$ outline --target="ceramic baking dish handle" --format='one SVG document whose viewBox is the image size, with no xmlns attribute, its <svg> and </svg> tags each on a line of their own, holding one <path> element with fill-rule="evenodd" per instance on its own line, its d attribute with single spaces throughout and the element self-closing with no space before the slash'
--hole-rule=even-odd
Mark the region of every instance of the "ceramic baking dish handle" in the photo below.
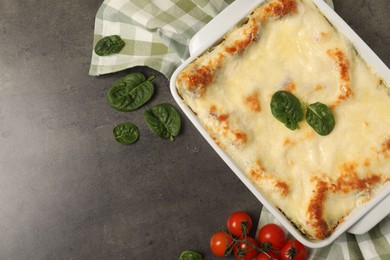
<svg viewBox="0 0 390 260">
<path fill-rule="evenodd" d="M 189 50 L 191 56 L 197 56 L 206 50 L 209 46 L 213 46 L 215 39 L 219 39 L 223 37 L 227 32 L 227 30 L 221 30 L 221 24 L 224 24 L 223 28 L 232 28 L 236 24 L 244 17 L 250 13 L 255 7 L 265 1 L 259 0 L 254 1 L 242 0 L 236 0 L 231 4 L 227 7 L 218 15 L 193 36 L 189 44 Z M 216 38 L 216 34 L 218 34 Z M 213 35 L 209 34 L 212 33 Z"/>
<path fill-rule="evenodd" d="M 348 230 L 348 233 L 351 233 L 357 235 L 363 234 L 367 232 L 380 222 L 384 218 L 382 217 L 386 216 L 390 214 L 390 194 L 389 194 L 381 200 L 378 204 L 365 215 L 355 224 Z"/>
</svg>

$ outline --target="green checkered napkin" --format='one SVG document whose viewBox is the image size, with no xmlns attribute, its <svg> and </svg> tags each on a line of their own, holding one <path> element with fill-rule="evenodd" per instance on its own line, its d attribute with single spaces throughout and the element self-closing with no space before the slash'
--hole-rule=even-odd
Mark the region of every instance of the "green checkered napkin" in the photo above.
<svg viewBox="0 0 390 260">
<path fill-rule="evenodd" d="M 93 47 L 99 39 L 105 36 L 116 34 L 121 36 L 126 44 L 120 53 L 115 55 L 102 57 L 98 56 L 93 52 L 89 75 L 100 75 L 114 72 L 138 65 L 146 65 L 163 73 L 169 78 L 173 72 L 189 55 L 188 44 L 192 36 L 201 28 L 234 0 L 158 0 L 153 1 L 147 0 L 105 0 L 96 15 Z M 310 251 L 309 259 L 327 259 L 331 260 L 346 259 L 390 259 L 390 217 L 388 216 L 368 233 L 361 235 L 353 235 L 345 233 L 341 236 L 330 246 L 320 249 Z M 266 223 L 276 222 L 275 218 L 264 208 L 260 215 L 259 227 Z M 324 0 L 331 6 L 333 7 L 332 0 Z"/>
<path fill-rule="evenodd" d="M 98 40 L 105 36 L 116 34 L 121 36 L 125 40 L 125 45 L 120 54 L 102 57 L 98 56 L 93 52 L 89 75 L 99 75 L 119 71 L 131 67 L 139 65 L 145 65 L 161 72 L 169 78 L 178 65 L 189 56 L 188 44 L 192 36 L 221 11 L 234 0 L 161 0 L 157 1 L 143 0 L 105 0 L 96 15 L 93 47 Z"/>
</svg>

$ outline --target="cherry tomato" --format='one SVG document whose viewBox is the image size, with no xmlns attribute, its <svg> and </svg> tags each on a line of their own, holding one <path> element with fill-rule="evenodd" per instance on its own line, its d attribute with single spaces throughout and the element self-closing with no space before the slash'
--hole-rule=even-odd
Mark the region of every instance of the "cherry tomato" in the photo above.
<svg viewBox="0 0 390 260">
<path fill-rule="evenodd" d="M 271 223 L 263 226 L 260 230 L 258 234 L 258 239 L 261 245 L 263 246 L 265 250 L 274 249 L 279 249 L 283 247 L 286 242 L 286 235 L 282 228 L 275 224 Z"/>
<path fill-rule="evenodd" d="M 258 243 L 257 242 L 254 238 L 250 237 L 246 237 L 246 241 L 243 240 L 245 238 L 239 238 L 244 241 L 238 243 L 238 244 L 234 249 L 234 254 L 238 260 L 251 260 L 255 259 L 259 252 L 256 247 L 258 247 Z"/>
<path fill-rule="evenodd" d="M 280 260 L 280 256 L 274 252 L 270 251 L 266 252 L 262 252 L 257 256 L 256 260 Z"/>
<path fill-rule="evenodd" d="M 231 237 L 226 232 L 220 231 L 213 234 L 210 241 L 210 248 L 213 254 L 217 256 L 225 256 L 225 254 L 227 250 L 232 244 L 233 241 Z"/>
<path fill-rule="evenodd" d="M 246 233 L 247 235 L 250 231 L 252 227 L 252 220 L 250 216 L 246 213 L 241 211 L 237 211 L 237 212 L 232 213 L 229 217 L 227 221 L 227 227 L 231 234 L 238 237 L 244 235 L 242 231 L 242 227 L 241 223 L 242 223 L 247 226 L 246 227 Z"/>
<path fill-rule="evenodd" d="M 304 245 L 299 242 L 300 241 L 294 240 L 290 240 L 286 242 L 286 244 L 281 248 L 280 253 L 280 255 L 282 260 L 304 260 L 306 259 L 307 251 Z"/>
</svg>

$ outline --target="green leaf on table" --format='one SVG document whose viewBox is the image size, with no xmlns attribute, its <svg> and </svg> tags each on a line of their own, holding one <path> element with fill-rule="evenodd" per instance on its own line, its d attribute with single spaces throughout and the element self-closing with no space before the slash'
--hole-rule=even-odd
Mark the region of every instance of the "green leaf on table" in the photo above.
<svg viewBox="0 0 390 260">
<path fill-rule="evenodd" d="M 119 142 L 123 144 L 131 144 L 136 142 L 139 138 L 140 134 L 139 130 L 137 126 L 129 122 L 125 122 L 125 123 L 118 124 L 113 130 L 113 132 L 115 139 Z"/>
<path fill-rule="evenodd" d="M 202 255 L 194 251 L 183 251 L 179 257 L 179 260 L 202 260 Z"/>
<path fill-rule="evenodd" d="M 155 134 L 161 138 L 166 139 L 174 140 L 174 137 L 178 135 L 180 130 L 181 124 L 181 120 L 180 116 L 175 107 L 167 103 L 162 103 L 164 104 L 159 104 L 144 112 L 144 118 L 150 130 Z"/>
<path fill-rule="evenodd" d="M 109 90 L 107 94 L 108 104 L 109 102 L 110 106 L 119 111 L 123 111 L 125 112 L 134 110 L 140 107 L 150 100 L 154 92 L 154 86 L 151 81 L 156 77 L 152 76 L 147 79 L 145 77 L 142 73 L 136 72 L 127 75 L 114 83 Z"/>
</svg>

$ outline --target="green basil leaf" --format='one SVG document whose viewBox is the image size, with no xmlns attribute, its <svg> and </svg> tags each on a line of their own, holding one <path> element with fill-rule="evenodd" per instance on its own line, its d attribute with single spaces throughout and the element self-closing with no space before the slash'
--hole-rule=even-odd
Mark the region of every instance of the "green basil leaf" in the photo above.
<svg viewBox="0 0 390 260">
<path fill-rule="evenodd" d="M 122 123 L 118 125 L 113 129 L 113 133 L 116 140 L 121 143 L 124 144 L 131 144 L 135 142 L 139 139 L 140 133 L 138 127 L 132 123 L 126 122 L 127 123 Z"/>
<path fill-rule="evenodd" d="M 180 130 L 181 124 L 181 120 L 180 116 L 175 107 L 167 103 L 162 103 L 164 104 L 159 104 L 144 112 L 144 118 L 147 124 L 151 131 L 161 138 L 174 140 L 174 137 L 178 135 Z"/>
<path fill-rule="evenodd" d="M 156 77 L 154 76 L 147 79 L 145 77 L 142 73 L 136 72 L 127 75 L 114 83 L 109 90 L 107 94 L 108 104 L 109 102 L 110 106 L 119 111 L 130 111 L 134 110 L 138 108 L 147 102 L 152 96 L 154 92 L 154 86 L 151 81 Z"/>
<path fill-rule="evenodd" d="M 316 102 L 316 103 L 308 105 L 307 104 L 306 120 L 311 127 L 319 134 L 323 136 L 327 135 L 334 129 L 335 125 L 335 119 L 329 107 L 322 103 L 318 102 Z"/>
<path fill-rule="evenodd" d="M 281 122 L 288 128 L 292 130 L 299 128 L 298 123 L 299 121 L 303 120 L 303 116 L 304 116 L 302 108 L 300 102 L 297 97 L 290 93 L 286 91 L 277 91 L 272 97 L 270 106 L 273 116 Z"/>
<path fill-rule="evenodd" d="M 110 35 L 112 36 L 108 36 L 104 37 L 97 42 L 94 49 L 96 54 L 100 56 L 107 56 L 112 54 L 119 53 L 123 47 L 124 47 L 125 43 L 121 38 L 120 36 L 116 35 Z"/>
<path fill-rule="evenodd" d="M 179 257 L 179 260 L 202 260 L 202 255 L 194 251 L 183 251 Z"/>
</svg>

